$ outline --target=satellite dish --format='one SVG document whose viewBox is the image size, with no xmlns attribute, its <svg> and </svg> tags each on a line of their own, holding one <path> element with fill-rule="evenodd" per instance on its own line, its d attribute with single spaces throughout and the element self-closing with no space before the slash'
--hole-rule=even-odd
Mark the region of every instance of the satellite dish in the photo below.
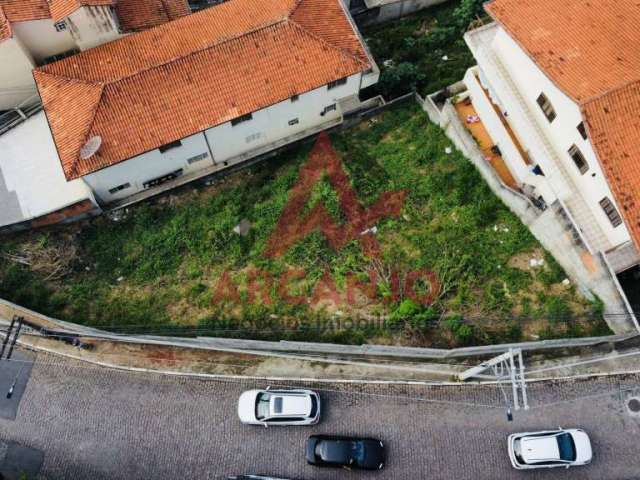
<svg viewBox="0 0 640 480">
<path fill-rule="evenodd" d="M 102 138 L 99 136 L 93 136 L 88 140 L 80 150 L 80 158 L 84 160 L 88 159 L 97 153 L 102 144 Z"/>
</svg>

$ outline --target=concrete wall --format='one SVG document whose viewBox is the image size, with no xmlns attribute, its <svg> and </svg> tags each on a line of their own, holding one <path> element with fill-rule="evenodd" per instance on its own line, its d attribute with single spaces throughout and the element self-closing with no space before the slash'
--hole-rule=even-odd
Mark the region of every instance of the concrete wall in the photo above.
<svg viewBox="0 0 640 480">
<path fill-rule="evenodd" d="M 34 62 L 27 50 L 23 47 L 18 39 L 14 37 L 0 43 L 0 111 L 18 107 L 24 102 L 37 95 L 37 91 L 33 77 L 31 72 L 34 66 Z"/>
<path fill-rule="evenodd" d="M 112 8 L 107 6 L 90 6 L 80 8 L 71 14 L 66 20 L 74 40 L 80 50 L 86 50 L 117 39 L 120 35 L 118 27 L 117 18 Z"/>
<path fill-rule="evenodd" d="M 45 58 L 64 53 L 77 48 L 75 42 L 70 33 L 69 29 L 59 32 L 55 30 L 54 22 L 50 19 L 44 19 L 34 21 L 14 23 L 12 26 L 15 36 L 20 40 L 37 64 L 40 64 Z"/>
<path fill-rule="evenodd" d="M 355 16 L 355 19 L 360 26 L 366 26 L 378 24 L 398 19 L 416 12 L 423 9 L 446 2 L 448 0 L 365 0 L 365 4 L 368 10 Z"/>
<path fill-rule="evenodd" d="M 144 183 L 180 169 L 186 175 L 215 165 L 230 166 L 243 160 L 241 155 L 276 143 L 328 122 L 341 119 L 339 100 L 357 95 L 360 88 L 360 73 L 348 78 L 346 84 L 328 90 L 326 86 L 299 95 L 298 100 L 293 102 L 289 99 L 253 113 L 251 120 L 233 126 L 231 122 L 227 122 L 182 140 L 182 146 L 161 153 L 156 149 L 84 177 L 85 181 L 93 190 L 101 203 L 105 204 L 128 197 L 145 189 Z M 208 158 L 189 164 L 189 159 L 206 153 Z M 325 107 L 336 103 L 336 110 L 320 115 Z M 128 183 L 129 187 L 112 194 L 109 190 Z M 298 122 L 290 126 L 289 122 L 296 119 Z"/>
<path fill-rule="evenodd" d="M 530 120 L 539 123 L 554 146 L 578 190 L 578 194 L 583 197 L 598 223 L 612 245 L 620 245 L 630 240 L 629 232 L 624 224 L 614 228 L 599 204 L 601 198 L 608 197 L 615 204 L 615 200 L 589 140 L 584 140 L 576 128 L 583 120 L 580 107 L 557 87 L 503 29 L 499 27 L 492 46 L 511 76 L 536 118 Z M 536 101 L 541 92 L 545 94 L 555 109 L 557 116 L 553 122 L 549 123 Z M 567 151 L 575 144 L 585 156 L 589 169 L 585 174 L 581 174 Z M 534 161 L 540 164 L 544 171 L 546 158 L 535 158 Z M 501 92 L 497 92 L 498 98 Z"/>
</svg>

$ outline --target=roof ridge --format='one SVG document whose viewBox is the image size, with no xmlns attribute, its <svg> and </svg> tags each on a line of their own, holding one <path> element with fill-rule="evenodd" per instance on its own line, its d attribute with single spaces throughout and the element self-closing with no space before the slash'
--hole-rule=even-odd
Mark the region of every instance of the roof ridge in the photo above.
<svg viewBox="0 0 640 480">
<path fill-rule="evenodd" d="M 638 78 L 630 80 L 624 83 L 615 86 L 610 89 L 596 95 L 587 98 L 579 104 L 582 106 L 589 104 L 609 95 L 616 93 L 629 87 L 635 84 L 640 84 L 640 75 Z"/>
<path fill-rule="evenodd" d="M 222 45 L 271 27 L 286 22 L 288 17 L 281 17 L 267 24 L 264 24 L 250 30 L 244 31 L 236 35 L 228 37 L 216 42 L 208 44 L 202 47 L 188 52 L 170 59 L 168 61 L 150 66 L 148 68 L 139 70 L 129 75 L 120 77 L 112 81 L 104 82 L 110 85 L 123 81 L 162 67 L 173 64 L 183 59 L 191 56 Z"/>
<path fill-rule="evenodd" d="M 318 35 L 306 28 L 296 21 L 288 17 L 286 22 L 290 23 L 298 28 L 314 39 L 347 56 L 364 66 L 369 64 L 363 60 L 356 55 L 352 52 L 345 48 L 338 46 Z M 300 4 L 305 0 L 299 0 Z"/>
<path fill-rule="evenodd" d="M 105 88 L 105 84 L 100 84 L 101 91 L 99 97 L 95 103 L 91 117 L 91 121 L 88 125 L 83 136 L 84 139 L 80 147 L 80 148 L 76 154 L 76 158 L 73 163 L 70 167 L 69 172 L 72 176 L 77 176 L 78 168 L 78 164 L 81 160 L 80 155 L 82 148 L 85 145 L 89 138 L 89 133 L 92 131 L 96 116 L 98 110 L 101 105 L 101 102 L 104 95 Z"/>
</svg>

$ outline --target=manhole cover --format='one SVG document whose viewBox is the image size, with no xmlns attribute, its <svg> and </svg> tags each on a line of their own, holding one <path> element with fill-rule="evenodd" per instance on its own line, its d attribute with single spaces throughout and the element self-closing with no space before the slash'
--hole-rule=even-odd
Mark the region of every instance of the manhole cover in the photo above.
<svg viewBox="0 0 640 480">
<path fill-rule="evenodd" d="M 631 412 L 636 413 L 640 413 L 640 399 L 636 398 L 633 398 L 628 401 L 628 407 Z"/>
</svg>

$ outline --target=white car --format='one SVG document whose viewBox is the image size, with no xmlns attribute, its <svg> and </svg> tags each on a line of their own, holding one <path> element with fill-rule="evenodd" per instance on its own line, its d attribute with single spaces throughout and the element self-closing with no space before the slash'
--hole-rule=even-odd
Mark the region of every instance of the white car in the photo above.
<svg viewBox="0 0 640 480">
<path fill-rule="evenodd" d="M 515 469 L 533 469 L 580 466 L 589 464 L 592 459 L 592 446 L 588 436 L 582 429 L 564 429 L 560 428 L 556 430 L 513 434 L 508 437 L 508 449 L 511 462 Z"/>
<path fill-rule="evenodd" d="M 319 423 L 321 406 L 319 395 L 311 390 L 272 390 L 268 388 L 264 390 L 250 390 L 241 394 L 238 404 L 238 415 L 242 423 L 255 425 L 272 426 L 313 425 Z"/>
</svg>

